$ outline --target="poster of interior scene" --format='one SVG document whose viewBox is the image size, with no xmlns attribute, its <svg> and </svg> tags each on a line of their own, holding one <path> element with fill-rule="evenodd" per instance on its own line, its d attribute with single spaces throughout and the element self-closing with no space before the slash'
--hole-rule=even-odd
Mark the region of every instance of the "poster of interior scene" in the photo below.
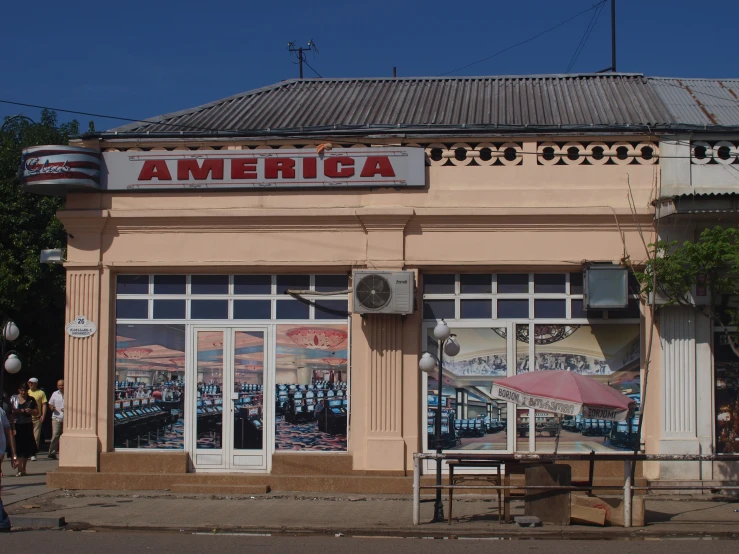
<svg viewBox="0 0 739 554">
<path fill-rule="evenodd" d="M 348 373 L 348 324 L 328 325 L 285 324 L 276 326 L 276 392 L 275 450 L 310 451 L 346 451 L 349 402 Z"/>
<path fill-rule="evenodd" d="M 724 332 L 716 332 L 714 336 L 715 395 L 716 425 L 716 453 L 739 453 L 739 359 L 729 345 L 728 338 Z"/>
<path fill-rule="evenodd" d="M 264 390 L 264 359 L 265 335 L 264 331 L 224 330 L 198 330 L 197 334 L 196 449 L 220 449 L 230 438 L 223 436 L 223 412 L 229 402 L 233 402 L 232 441 L 229 446 L 237 450 L 262 450 L 263 444 Z M 233 333 L 231 342 L 233 365 L 233 395 L 225 391 L 224 358 L 224 333 Z"/>
<path fill-rule="evenodd" d="M 116 349 L 114 379 L 114 447 L 121 448 L 164 449 L 182 449 L 184 445 L 183 405 L 185 396 L 185 327 L 181 325 L 120 324 L 116 326 Z"/>
<path fill-rule="evenodd" d="M 641 404 L 640 359 L 641 346 L 640 337 L 640 326 L 636 324 L 605 324 L 601 325 L 535 325 L 534 350 L 535 354 L 534 371 L 570 371 L 585 375 L 605 385 L 612 387 Z M 584 418 L 580 415 L 563 417 L 560 421 L 555 413 L 535 411 L 535 447 L 537 452 L 554 452 L 556 436 L 559 432 L 558 452 L 583 453 L 633 449 L 636 443 L 640 413 L 638 409 L 633 417 L 621 422 Z M 529 436 L 530 431 L 528 410 L 521 410 L 517 419 L 517 434 L 520 440 Z"/>
<path fill-rule="evenodd" d="M 493 379 L 507 376 L 507 342 L 504 329 L 478 328 L 461 328 L 451 330 L 456 335 L 461 348 L 460 353 L 454 358 L 445 357 L 443 365 L 441 395 L 441 432 L 438 438 L 443 450 L 503 450 L 507 448 L 507 404 L 492 398 L 490 394 Z M 437 373 L 429 373 L 427 381 L 427 448 L 434 451 L 437 443 L 436 421 L 439 404 L 439 386 Z M 438 348 L 430 327 L 427 337 L 427 351 L 437 357 Z"/>
<path fill-rule="evenodd" d="M 506 425 L 509 415 L 506 404 L 490 397 L 492 382 L 507 375 L 506 328 L 453 328 L 461 347 L 460 353 L 453 359 L 444 359 L 442 391 L 441 441 L 443 449 L 464 450 L 493 450 L 506 448 Z M 535 325 L 534 362 L 530 363 L 528 351 L 530 338 L 528 325 L 516 325 L 516 373 L 556 370 L 577 372 L 618 390 L 640 404 L 640 328 L 638 324 L 617 325 L 606 324 L 597 326 L 577 325 Z M 559 452 L 591 452 L 633 449 L 640 413 L 623 422 L 588 419 L 577 416 L 558 419 L 555 413 L 536 411 L 534 415 L 535 447 L 537 451 L 552 451 L 559 432 Z M 427 396 L 428 412 L 427 417 L 429 449 L 435 449 L 438 382 L 435 374 L 429 374 Z M 529 450 L 530 431 L 529 409 L 512 410 L 509 417 L 516 417 L 517 451 Z M 436 343 L 429 328 L 427 350 L 437 356 Z"/>
</svg>

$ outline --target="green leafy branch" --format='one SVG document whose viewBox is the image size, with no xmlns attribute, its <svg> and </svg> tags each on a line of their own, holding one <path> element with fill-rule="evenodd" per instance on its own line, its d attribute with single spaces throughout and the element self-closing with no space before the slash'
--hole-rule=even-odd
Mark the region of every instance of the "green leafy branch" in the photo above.
<svg viewBox="0 0 739 554">
<path fill-rule="evenodd" d="M 636 275 L 641 284 L 642 292 L 648 295 L 656 294 L 663 299 L 666 305 L 681 305 L 695 308 L 722 328 L 734 353 L 739 357 L 739 333 L 728 328 L 739 324 L 739 271 L 739 229 L 717 226 L 703 230 L 695 241 L 660 241 L 649 245 L 650 255 L 642 271 L 637 271 Z M 696 306 L 693 295 L 695 286 L 704 287 L 710 296 L 710 302 L 704 306 Z"/>
</svg>

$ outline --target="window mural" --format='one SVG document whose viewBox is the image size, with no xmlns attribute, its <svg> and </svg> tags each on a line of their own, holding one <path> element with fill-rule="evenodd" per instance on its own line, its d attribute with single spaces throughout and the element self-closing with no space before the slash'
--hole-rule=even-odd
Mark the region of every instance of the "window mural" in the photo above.
<svg viewBox="0 0 739 554">
<path fill-rule="evenodd" d="M 533 437 L 536 451 L 552 452 L 559 431 L 559 452 L 597 452 L 633 449 L 640 414 L 624 422 L 584 419 L 580 416 L 564 417 L 561 422 L 554 413 L 510 407 L 489 395 L 492 385 L 497 378 L 529 371 L 575 371 L 616 389 L 640 403 L 640 326 L 636 324 L 559 325 L 551 324 L 519 324 L 514 326 L 516 367 L 509 372 L 507 356 L 507 327 L 496 327 L 493 321 L 489 326 L 472 328 L 450 326 L 462 349 L 455 359 L 444 359 L 442 394 L 442 428 L 441 439 L 444 450 L 494 450 L 506 448 L 507 436 L 506 425 L 509 415 L 516 418 L 516 451 L 530 450 L 531 429 L 530 420 L 534 416 Z M 437 415 L 438 382 L 435 374 L 429 374 L 427 381 L 427 405 L 428 449 L 435 449 L 435 419 Z M 438 348 L 432 333 L 434 327 L 428 327 L 426 350 L 437 356 Z M 529 361 L 531 348 L 529 330 L 534 327 L 533 369 Z"/>
<path fill-rule="evenodd" d="M 507 448 L 507 430 L 508 408 L 507 403 L 496 401 L 489 395 L 494 377 L 504 377 L 508 374 L 507 355 L 507 342 L 504 329 L 490 328 L 456 328 L 452 327 L 452 332 L 456 334 L 461 347 L 460 353 L 452 360 L 445 357 L 442 378 L 441 402 L 442 408 L 440 442 L 444 450 L 503 450 Z M 429 374 L 427 380 L 427 445 L 430 450 L 436 449 L 436 422 L 439 390 L 437 372 Z M 436 356 L 438 352 L 437 343 L 433 336 L 433 328 L 429 328 L 427 335 L 427 351 Z"/>
<path fill-rule="evenodd" d="M 184 443 L 185 354 L 185 325 L 117 324 L 116 329 L 116 346 L 114 390 L 114 447 L 121 448 L 164 449 L 183 449 Z"/>
<path fill-rule="evenodd" d="M 348 325 L 281 324 L 276 326 L 276 392 L 275 449 L 299 451 L 346 451 L 349 404 L 348 371 Z"/>
<path fill-rule="evenodd" d="M 595 325 L 535 325 L 535 371 L 571 371 L 586 375 L 603 384 L 613 387 L 641 404 L 640 357 L 640 326 L 636 324 L 599 324 Z M 636 440 L 639 415 L 638 410 L 634 417 L 622 422 L 616 422 L 585 418 L 580 415 L 562 417 L 558 451 L 583 453 L 633 449 Z M 560 422 L 554 413 L 535 411 L 536 452 L 553 452 L 557 433 Z M 521 423 L 528 424 L 529 412 L 523 409 Z"/>
<path fill-rule="evenodd" d="M 196 449 L 221 449 L 223 444 L 223 413 L 224 379 L 224 331 L 220 330 L 197 332 L 197 367 L 196 434 Z"/>
<path fill-rule="evenodd" d="M 725 332 L 715 332 L 714 337 L 715 394 L 716 426 L 716 453 L 739 453 L 739 358 L 731 351 Z"/>
</svg>

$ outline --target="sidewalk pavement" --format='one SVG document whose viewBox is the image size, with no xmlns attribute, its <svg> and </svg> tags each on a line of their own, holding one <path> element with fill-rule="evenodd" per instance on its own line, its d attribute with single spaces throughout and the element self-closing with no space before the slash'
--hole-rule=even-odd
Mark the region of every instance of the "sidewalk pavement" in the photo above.
<svg viewBox="0 0 739 554">
<path fill-rule="evenodd" d="M 646 499 L 646 528 L 635 528 L 544 525 L 538 528 L 519 528 L 516 524 L 498 524 L 497 502 L 494 498 L 455 494 L 454 523 L 431 524 L 433 502 L 426 501 L 421 504 L 421 526 L 412 526 L 412 504 L 410 496 L 288 493 L 281 492 L 255 496 L 233 495 L 177 494 L 166 491 L 67 491 L 46 488 L 46 472 L 56 470 L 57 462 L 42 455 L 37 462 L 28 462 L 28 476 L 18 478 L 7 460 L 3 463 L 2 498 L 12 522 L 14 515 L 56 518 L 65 517 L 68 527 L 79 529 L 117 529 L 186 532 L 229 532 L 315 535 L 374 536 L 466 536 L 522 538 L 593 538 L 616 539 L 690 537 L 739 538 L 739 499 L 653 496 Z M 523 502 L 512 501 L 512 515 L 523 515 Z M 448 502 L 445 494 L 444 505 L 448 515 Z"/>
<path fill-rule="evenodd" d="M 617 527 L 559 526 L 547 525 L 533 529 L 497 523 L 497 500 L 479 496 L 455 495 L 455 523 L 430 524 L 434 502 L 422 502 L 421 507 L 421 526 L 412 526 L 412 503 L 410 497 L 291 493 L 272 493 L 260 496 L 179 494 L 162 491 L 78 491 L 50 490 L 43 485 L 43 475 L 36 474 L 21 478 L 4 477 L 3 498 L 12 521 L 14 515 L 56 518 L 64 517 L 70 529 L 142 530 L 180 532 L 260 533 L 302 535 L 468 537 L 602 539 L 695 538 L 739 538 L 739 500 L 689 497 L 685 499 L 653 497 L 646 500 L 647 527 L 627 529 Z M 29 463 L 29 471 L 52 469 L 52 461 Z M 513 501 L 513 515 L 523 515 L 523 502 Z M 445 496 L 445 513 L 449 512 Z"/>
<path fill-rule="evenodd" d="M 48 459 L 47 453 L 39 454 L 37 461 L 27 461 L 27 475 L 23 477 L 15 477 L 16 473 L 7 457 L 2 464 L 2 471 L 3 475 L 1 483 L 0 495 L 6 508 L 49 493 L 55 489 L 46 488 L 46 473 L 57 470 L 58 461 Z"/>
</svg>

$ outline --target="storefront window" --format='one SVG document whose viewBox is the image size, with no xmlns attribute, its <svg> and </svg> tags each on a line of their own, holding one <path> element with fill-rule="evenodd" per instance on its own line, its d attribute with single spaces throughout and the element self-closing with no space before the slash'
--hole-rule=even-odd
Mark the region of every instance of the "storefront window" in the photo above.
<svg viewBox="0 0 739 554">
<path fill-rule="evenodd" d="M 184 449 L 185 355 L 185 325 L 117 324 L 116 329 L 116 347 L 114 391 L 114 444 L 116 448 L 168 449 Z"/>
<path fill-rule="evenodd" d="M 348 345 L 348 328 L 347 324 L 312 326 L 314 325 L 276 325 L 276 392 L 275 449 L 279 451 L 346 451 L 349 406 Z"/>
<path fill-rule="evenodd" d="M 264 451 L 264 429 L 274 425 L 276 450 L 327 451 L 347 451 L 349 408 L 348 299 L 348 275 L 119 275 L 116 284 L 117 342 L 114 385 L 115 449 L 192 449 L 195 467 L 246 467 Z M 268 381 L 274 384 L 274 411 L 264 385 Z M 303 290 L 300 300 L 280 290 Z M 311 291 L 334 293 L 329 295 L 310 295 Z"/>
<path fill-rule="evenodd" d="M 217 406 L 223 406 L 224 388 L 224 331 L 198 331 L 197 336 L 196 368 L 197 376 L 196 427 L 196 448 L 201 449 L 221 449 L 223 442 L 223 415 L 222 410 L 217 410 Z"/>
<path fill-rule="evenodd" d="M 271 294 L 271 285 L 272 279 L 270 275 L 234 275 L 234 294 L 239 295 L 266 295 Z"/>
<path fill-rule="evenodd" d="M 439 350 L 431 333 L 438 320 L 444 318 L 458 338 L 461 348 L 460 354 L 452 360 L 445 359 L 442 389 L 442 424 L 447 426 L 441 437 L 445 449 L 483 450 L 512 448 L 517 451 L 552 452 L 559 432 L 558 452 L 602 452 L 634 449 L 640 413 L 625 422 L 592 421 L 577 417 L 560 418 L 555 414 L 508 406 L 489 397 L 488 393 L 495 379 L 519 373 L 557 370 L 581 373 L 618 390 L 640 403 L 640 305 L 635 291 L 627 309 L 585 312 L 583 307 L 582 273 L 481 274 L 435 275 L 430 286 L 424 288 L 425 349 L 437 356 Z M 425 405 L 427 420 L 427 448 L 434 450 L 438 382 L 435 373 L 426 376 Z M 509 426 L 515 430 L 515 437 L 498 434 L 488 427 L 484 433 L 469 430 L 465 419 L 480 419 L 480 412 L 497 414 L 500 421 L 516 418 Z M 506 343 L 508 330 L 515 333 L 515 340 Z M 515 359 L 515 367 L 508 368 L 508 357 Z"/>
<path fill-rule="evenodd" d="M 268 300 L 234 300 L 233 307 L 233 318 L 246 320 L 251 319 L 258 320 L 271 319 L 271 302 Z"/>
<path fill-rule="evenodd" d="M 229 288 L 229 275 L 193 275 L 191 278 L 191 294 L 216 294 L 223 295 L 228 294 Z"/>
<path fill-rule="evenodd" d="M 491 397 L 490 392 L 494 377 L 505 377 L 508 373 L 507 344 L 505 329 L 495 328 L 453 328 L 462 350 L 454 359 L 445 359 L 441 400 L 441 434 L 439 439 L 444 450 L 506 450 L 508 438 L 507 428 L 508 408 L 507 403 L 497 401 Z M 432 450 L 436 448 L 436 419 L 438 415 L 438 399 L 439 385 L 437 373 L 428 374 L 426 391 L 427 403 L 427 446 Z M 432 333 L 433 327 L 427 327 L 427 350 L 434 355 L 438 355 L 438 347 Z"/>
<path fill-rule="evenodd" d="M 638 324 L 561 325 L 557 324 L 535 325 L 535 371 L 568 371 L 586 375 L 603 384 L 612 387 L 640 403 L 641 384 L 640 377 L 640 328 Z M 639 414 L 624 422 L 590 419 L 584 419 L 580 416 L 561 417 L 554 413 L 535 411 L 536 452 L 553 452 L 557 433 L 559 437 L 558 451 L 582 453 L 621 450 L 634 450 Z"/>
</svg>

